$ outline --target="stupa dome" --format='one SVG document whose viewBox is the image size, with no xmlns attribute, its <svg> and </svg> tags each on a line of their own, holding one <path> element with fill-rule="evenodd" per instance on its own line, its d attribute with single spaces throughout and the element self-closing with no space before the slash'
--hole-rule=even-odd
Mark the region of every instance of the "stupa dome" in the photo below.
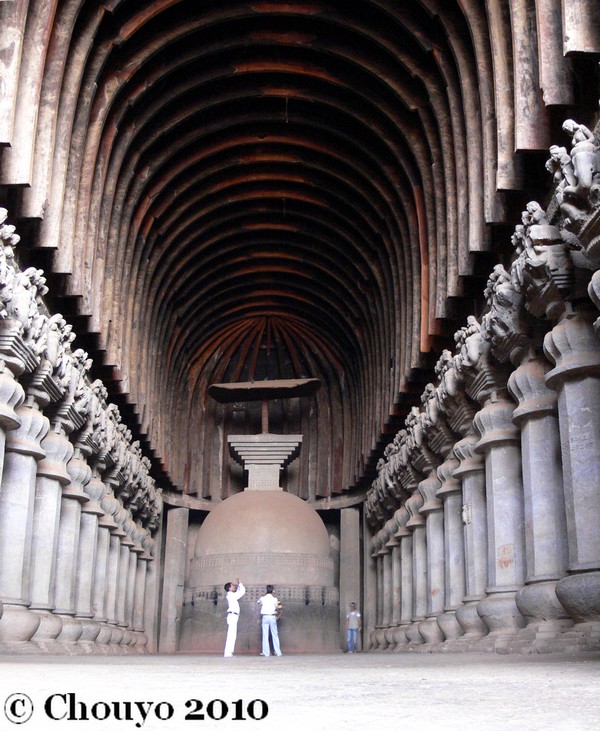
<svg viewBox="0 0 600 731">
<path fill-rule="evenodd" d="M 311 506 L 299 498 L 282 490 L 246 490 L 228 498 L 214 507 L 205 519 L 198 534 L 190 576 L 192 586 L 218 585 L 240 576 L 245 584 L 273 583 L 312 586 L 333 586 L 333 563 L 331 559 L 328 533 L 322 520 Z"/>
</svg>

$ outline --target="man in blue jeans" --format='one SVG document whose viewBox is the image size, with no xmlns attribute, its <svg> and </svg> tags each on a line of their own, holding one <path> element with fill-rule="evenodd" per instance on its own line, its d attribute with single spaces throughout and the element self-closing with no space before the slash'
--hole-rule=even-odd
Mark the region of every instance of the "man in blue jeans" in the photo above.
<svg viewBox="0 0 600 731">
<path fill-rule="evenodd" d="M 356 653 L 358 650 L 358 633 L 362 626 L 362 621 L 361 614 L 356 609 L 356 604 L 352 602 L 349 606 L 349 611 L 346 615 L 347 647 L 348 653 Z"/>
<path fill-rule="evenodd" d="M 260 608 L 262 627 L 262 650 L 261 655 L 266 656 L 270 655 L 269 633 L 271 636 L 275 656 L 282 656 L 278 634 L 277 621 L 280 610 L 279 600 L 274 596 L 274 589 L 273 585 L 267 585 L 265 594 L 256 601 L 260 604 Z"/>
</svg>

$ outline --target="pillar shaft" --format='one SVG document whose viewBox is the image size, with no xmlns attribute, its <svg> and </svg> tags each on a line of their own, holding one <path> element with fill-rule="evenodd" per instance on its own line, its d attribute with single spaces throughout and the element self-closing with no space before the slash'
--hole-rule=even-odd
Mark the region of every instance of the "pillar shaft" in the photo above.
<svg viewBox="0 0 600 731">
<path fill-rule="evenodd" d="M 30 604 L 30 573 L 35 491 L 37 463 L 44 455 L 40 443 L 49 427 L 48 421 L 38 410 L 28 406 L 21 406 L 16 410 L 22 424 L 18 429 L 8 432 L 4 458 L 4 467 L 0 492 L 0 595 L 5 603 Z"/>
<path fill-rule="evenodd" d="M 517 594 L 517 606 L 530 624 L 555 622 L 566 618 L 566 613 L 556 595 L 556 582 L 565 575 L 567 557 L 566 534 L 567 536 L 559 432 L 556 405 L 556 394 L 545 386 L 545 376 L 548 366 L 545 360 L 538 358 L 524 363 L 511 375 L 508 388 L 520 404 L 514 413 L 514 421 L 520 425 L 524 500 L 526 559 L 526 585 Z"/>
<path fill-rule="evenodd" d="M 411 533 L 401 539 L 401 571 L 402 577 L 401 600 L 401 623 L 406 624 L 410 623 L 412 619 L 413 608 L 413 537 Z"/>
<path fill-rule="evenodd" d="M 423 643 L 423 638 L 419 631 L 419 624 L 425 619 L 427 610 L 427 555 L 424 516 L 420 513 L 420 509 L 423 505 L 423 497 L 417 489 L 406 502 L 405 506 L 410 516 L 406 523 L 406 529 L 412 532 L 412 563 L 411 567 L 412 577 L 412 591 L 411 624 L 406 627 L 406 636 L 410 645 L 417 645 Z"/>
<path fill-rule="evenodd" d="M 117 624 L 117 590 L 119 578 L 120 558 L 120 539 L 115 530 L 110 536 L 108 561 L 107 565 L 106 588 L 104 611 L 108 623 L 113 625 Z"/>
<path fill-rule="evenodd" d="M 131 550 L 129 554 L 129 558 L 128 581 L 126 589 L 125 610 L 125 622 L 129 628 L 133 629 L 134 625 L 134 599 L 137 576 L 137 569 L 138 555 L 135 551 Z"/>
<path fill-rule="evenodd" d="M 438 476 L 441 484 L 436 496 L 443 501 L 444 519 L 443 523 L 444 531 L 444 568 L 445 572 L 444 577 L 445 596 L 444 613 L 438 617 L 437 621 L 447 639 L 455 639 L 463 633 L 462 629 L 456 620 L 455 611 L 463 602 L 465 594 L 465 567 L 462 518 L 462 505 L 461 482 L 454 477 L 454 471 L 458 465 L 458 461 L 452 458 L 445 461 L 438 469 Z"/>
<path fill-rule="evenodd" d="M 361 594 L 360 579 L 360 514 L 358 509 L 353 507 L 340 510 L 340 627 L 341 631 L 340 642 L 342 648 L 346 647 L 346 640 L 344 632 L 345 624 L 345 618 L 350 602 L 355 602 L 361 611 L 360 598 Z"/>
<path fill-rule="evenodd" d="M 453 473 L 454 477 L 462 482 L 462 511 L 463 539 L 465 562 L 465 595 L 462 605 L 457 608 L 456 617 L 467 638 L 478 638 L 487 633 L 487 628 L 478 613 L 477 608 L 480 601 L 484 599 L 487 580 L 487 521 L 484 462 L 483 457 L 474 451 L 479 439 L 474 435 L 469 435 L 454 446 L 454 452 L 459 462 Z"/>
<path fill-rule="evenodd" d="M 116 607 L 116 617 L 118 625 L 123 627 L 127 627 L 126 612 L 126 601 L 127 589 L 129 578 L 129 569 L 130 565 L 129 560 L 130 552 L 128 543 L 121 542 L 119 560 L 119 575 Z"/>
<path fill-rule="evenodd" d="M 39 462 L 37 472 L 31 568 L 32 590 L 32 609 L 36 610 L 40 617 L 40 624 L 32 639 L 47 651 L 53 651 L 55 641 L 62 629 L 62 620 L 59 615 L 51 613 L 55 606 L 56 580 L 56 563 L 58 548 L 62 488 L 71 481 L 66 467 L 73 454 L 73 447 L 65 436 L 51 431 L 41 443 L 46 456 Z"/>
<path fill-rule="evenodd" d="M 55 595 L 56 605 L 54 612 L 62 616 L 63 626 L 58 641 L 66 644 L 66 652 L 74 652 L 73 644 L 80 639 L 83 629 L 81 622 L 75 619 L 76 609 L 76 584 L 79 555 L 81 523 L 81 506 L 89 499 L 82 487 L 90 480 L 91 470 L 77 452 L 66 466 L 71 479 L 70 483 L 63 486 L 56 566 L 56 591 Z"/>
<path fill-rule="evenodd" d="M 400 543 L 392 547 L 392 585 L 391 608 L 391 625 L 397 625 L 400 623 L 401 609 L 401 554 Z"/>
<path fill-rule="evenodd" d="M 185 567 L 189 518 L 189 510 L 184 508 L 170 509 L 167 515 L 167 528 L 165 562 L 162 610 L 161 614 L 160 653 L 174 653 L 178 648 L 179 627 L 183 603 L 183 589 L 185 577 Z"/>
<path fill-rule="evenodd" d="M 384 574 L 383 557 L 379 554 L 376 558 L 377 580 L 377 592 L 376 623 L 376 627 L 381 627 L 383 624 L 383 596 Z"/>
<path fill-rule="evenodd" d="M 481 437 L 476 450 L 485 455 L 486 501 L 488 530 L 487 565 L 487 592 L 489 596 L 479 604 L 478 611 L 491 631 L 512 632 L 524 625 L 524 620 L 516 606 L 515 598 L 524 581 L 525 562 L 524 555 L 524 516 L 519 435 L 512 421 L 514 404 L 508 400 L 500 397 L 489 401 L 475 416 L 475 425 Z"/>
<path fill-rule="evenodd" d="M 108 643 L 112 634 L 107 624 L 108 617 L 106 613 L 107 603 L 108 571 L 110 544 L 110 527 L 104 523 L 105 519 L 101 518 L 99 522 L 95 564 L 94 568 L 91 610 L 95 620 L 100 626 L 100 632 L 96 639 L 96 644 L 103 645 Z"/>
<path fill-rule="evenodd" d="M 600 459 L 600 345 L 593 328 L 594 314 L 587 313 L 572 313 L 559 323 L 545 338 L 544 347 L 546 354 L 556 365 L 546 376 L 546 384 L 557 392 L 568 541 L 568 571 L 571 575 L 560 580 L 557 585 L 558 597 L 570 616 L 577 622 L 600 622 L 600 495 L 597 470 Z"/>
<path fill-rule="evenodd" d="M 387 627 L 391 626 L 392 603 L 393 596 L 392 587 L 392 553 L 388 551 L 382 556 L 383 574 L 382 579 L 383 583 L 382 588 L 382 626 Z"/>
<path fill-rule="evenodd" d="M 419 512 L 425 516 L 426 554 L 426 612 L 427 620 L 419 624 L 419 630 L 426 643 L 434 643 L 442 641 L 443 637 L 436 619 L 443 612 L 445 600 L 444 595 L 444 532 L 443 505 L 436 495 L 440 483 L 436 473 L 432 472 L 427 479 L 420 482 L 418 488 L 423 497 L 423 504 Z"/>
<path fill-rule="evenodd" d="M 134 600 L 132 622 L 133 631 L 136 633 L 137 637 L 135 645 L 137 652 L 145 652 L 149 637 L 145 632 L 146 587 L 148 574 L 147 570 L 150 557 L 143 554 L 138 557 L 136 570 Z"/>
<path fill-rule="evenodd" d="M 8 432 L 5 445 L 4 466 L 0 488 L 0 598 L 3 603 L 3 613 L 0 619 L 0 648 L 5 642 L 18 643 L 29 641 L 39 626 L 40 618 L 28 609 L 31 599 L 31 588 L 30 577 L 37 462 L 45 455 L 40 444 L 49 427 L 48 420 L 35 408 L 23 405 L 16 410 L 20 423 L 19 428 Z"/>
</svg>

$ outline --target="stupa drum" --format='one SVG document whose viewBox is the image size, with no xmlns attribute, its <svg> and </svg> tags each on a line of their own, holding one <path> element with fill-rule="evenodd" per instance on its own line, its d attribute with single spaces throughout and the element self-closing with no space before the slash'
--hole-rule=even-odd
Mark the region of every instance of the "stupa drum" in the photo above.
<svg viewBox="0 0 600 731">
<path fill-rule="evenodd" d="M 186 597 L 183 628 L 180 647 L 182 651 L 222 652 L 225 633 L 225 612 L 224 583 L 239 576 L 246 587 L 246 596 L 240 600 L 241 609 L 236 648 L 236 654 L 260 653 L 260 617 L 256 600 L 264 593 L 266 584 L 275 584 L 277 595 L 284 605 L 284 617 L 279 621 L 283 652 L 320 652 L 339 649 L 338 620 L 338 592 L 334 585 L 334 564 L 330 554 L 329 536 L 321 519 L 312 507 L 297 497 L 281 490 L 277 491 L 247 490 L 230 497 L 215 507 L 206 518 L 198 534 Z"/>
</svg>

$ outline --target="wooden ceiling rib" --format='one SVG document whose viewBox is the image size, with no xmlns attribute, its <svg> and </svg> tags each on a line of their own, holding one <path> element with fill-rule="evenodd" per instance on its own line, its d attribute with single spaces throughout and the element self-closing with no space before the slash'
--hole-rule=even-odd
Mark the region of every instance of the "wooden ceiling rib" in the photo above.
<svg viewBox="0 0 600 731">
<path fill-rule="evenodd" d="M 453 333 L 455 313 L 464 307 L 478 255 L 498 247 L 494 231 L 506 224 L 529 179 L 520 154 L 545 150 L 556 104 L 574 104 L 572 69 L 562 55 L 561 13 L 579 44 L 592 43 L 576 24 L 569 0 L 404 0 L 326 0 L 311 2 L 220 0 L 33 0 L 0 4 L 0 39 L 17 54 L 6 58 L 0 100 L 0 190 L 8 191 L 16 218 L 35 221 L 29 248 L 52 251 L 52 272 L 61 274 L 62 293 L 93 342 L 103 375 L 138 415 L 138 427 L 172 488 L 213 496 L 240 487 L 210 473 L 219 447 L 218 424 L 235 418 L 219 406 L 206 407 L 205 388 L 216 380 L 315 377 L 327 384 L 314 405 L 282 415 L 284 429 L 298 417 L 311 434 L 295 491 L 304 496 L 322 496 L 363 486 L 400 413 L 411 405 L 436 349 Z M 181 455 L 170 448 L 174 441 L 182 444 Z"/>
</svg>

